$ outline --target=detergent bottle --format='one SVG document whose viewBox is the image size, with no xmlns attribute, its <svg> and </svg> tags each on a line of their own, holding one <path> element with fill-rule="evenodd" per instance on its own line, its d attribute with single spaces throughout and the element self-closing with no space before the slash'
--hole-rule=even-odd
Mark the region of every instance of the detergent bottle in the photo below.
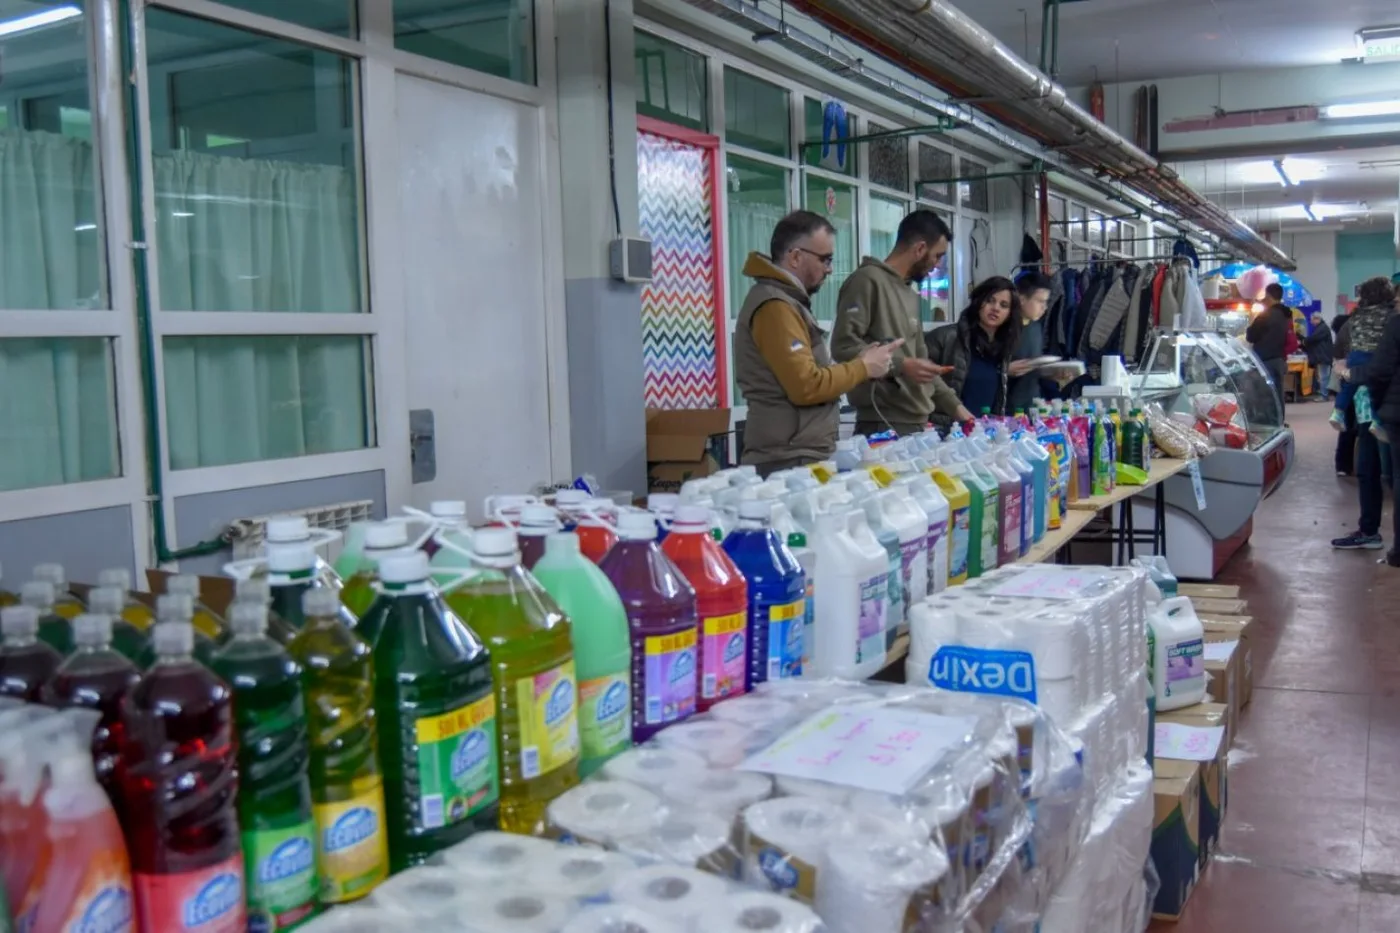
<svg viewBox="0 0 1400 933">
<path fill-rule="evenodd" d="M 771 521 L 775 505 L 771 500 L 757 499 L 740 503 L 738 527 L 724 540 L 723 547 L 747 583 L 748 655 L 748 675 L 750 685 L 801 675 L 805 628 L 807 583 L 805 572 L 785 543 L 795 532 L 783 536 L 773 527 Z"/>
<path fill-rule="evenodd" d="M 907 485 L 893 481 L 889 488 L 880 494 L 881 507 L 887 525 L 895 530 L 900 540 L 903 594 L 905 607 L 903 613 L 905 619 L 900 631 L 907 631 L 909 609 L 929 596 L 929 565 L 931 553 L 929 547 L 929 516 L 911 493 Z"/>
<path fill-rule="evenodd" d="M 907 624 L 907 606 L 904 596 L 901 548 L 899 534 L 886 522 L 879 496 L 866 494 L 856 500 L 856 505 L 864 511 L 867 525 L 880 545 L 885 549 L 889 563 L 887 577 L 888 601 L 887 605 L 885 639 L 887 649 L 892 647 L 901 627 Z"/>
<path fill-rule="evenodd" d="M 87 610 L 85 602 L 73 593 L 68 587 L 65 569 L 60 563 L 45 563 L 34 566 L 32 579 L 50 582 L 54 588 L 54 605 L 53 610 L 56 614 L 69 621 Z"/>
<path fill-rule="evenodd" d="M 1020 481 L 1020 500 L 1021 512 L 1019 526 L 1019 540 L 1017 544 L 1017 557 L 1027 555 L 1035 537 L 1034 522 L 1035 498 L 1035 472 L 1029 461 L 1022 455 L 1017 439 L 1009 439 L 1005 446 L 1008 465 L 1017 473 Z"/>
<path fill-rule="evenodd" d="M 70 620 L 55 612 L 55 589 L 51 582 L 44 580 L 33 580 L 24 584 L 21 589 L 21 603 L 36 610 L 38 617 L 38 638 L 63 656 L 71 652 L 73 644 Z"/>
<path fill-rule="evenodd" d="M 329 584 L 324 577 L 316 573 L 317 554 L 309 544 L 281 546 L 267 553 L 267 579 L 270 586 L 271 611 L 278 616 L 294 631 L 300 631 L 305 625 L 304 607 L 305 593 L 324 588 L 341 597 L 342 586 Z M 357 618 L 342 601 L 336 613 L 342 624 L 349 628 L 355 627 Z M 355 593 L 351 598 L 359 598 Z"/>
<path fill-rule="evenodd" d="M 969 460 L 960 464 L 960 477 L 966 485 L 970 495 L 970 522 L 968 574 L 970 578 L 976 578 L 998 566 L 998 547 L 1000 539 L 1000 480 L 978 460 Z"/>
<path fill-rule="evenodd" d="M 156 611 L 157 625 L 161 622 L 171 622 L 192 624 L 194 610 L 192 601 L 188 595 L 182 593 L 174 594 L 166 593 L 156 598 Z M 216 643 L 195 629 L 194 636 L 193 657 L 202 664 L 208 665 L 217 647 Z M 153 638 L 147 638 L 147 650 L 136 663 L 139 669 L 145 670 L 155 663 L 157 654 Z"/>
<path fill-rule="evenodd" d="M 1021 476 L 1009 462 L 1009 451 L 1002 448 L 986 460 L 986 465 L 998 481 L 999 490 L 997 511 L 999 532 L 996 562 L 998 566 L 1016 562 L 1020 552 L 1022 520 L 1022 485 Z"/>
<path fill-rule="evenodd" d="M 1146 440 L 1146 436 L 1139 409 L 1131 409 L 1128 420 L 1122 424 L 1122 446 L 1120 450 L 1120 460 L 1132 466 L 1146 470 L 1150 462 L 1148 457 L 1144 455 Z"/>
<path fill-rule="evenodd" d="M 1119 410 L 1115 404 L 1109 407 L 1107 416 L 1112 428 L 1113 443 L 1115 455 L 1122 451 L 1122 418 Z M 1122 458 L 1119 456 L 1115 456 L 1115 462 L 1119 462 Z"/>
<path fill-rule="evenodd" d="M 610 758 L 631 746 L 631 643 L 626 610 L 612 583 L 598 566 L 582 556 L 576 533 L 557 533 L 546 539 L 545 554 L 533 569 L 534 576 L 570 620 L 578 685 L 578 718 L 581 750 L 580 777 L 588 777 Z"/>
<path fill-rule="evenodd" d="M 1031 541 L 1036 542 L 1042 540 L 1047 530 L 1049 501 L 1050 497 L 1050 454 L 1035 437 L 1024 434 L 1014 442 L 1021 459 L 1032 468 Z"/>
<path fill-rule="evenodd" d="M 89 613 L 78 616 L 73 623 L 76 648 L 45 684 L 42 693 L 43 702 L 55 708 L 86 707 L 98 713 L 91 731 L 90 756 L 98 780 L 114 800 L 120 800 L 121 793 L 117 775 L 122 743 L 121 706 L 139 679 L 140 673 L 133 661 L 112 648 L 112 621 L 110 616 Z"/>
<path fill-rule="evenodd" d="M 661 550 L 682 573 L 696 594 L 699 677 L 698 709 L 702 713 L 721 700 L 747 692 L 750 661 L 748 625 L 748 586 L 742 574 L 711 533 L 711 517 L 708 510 L 697 506 L 682 506 L 677 509 L 671 532 Z"/>
<path fill-rule="evenodd" d="M 580 745 L 577 716 L 577 681 L 569 619 L 529 572 L 521 566 L 516 534 L 508 529 L 480 529 L 473 538 L 469 574 L 465 581 L 446 591 L 445 601 L 467 632 L 475 632 L 488 649 L 496 716 L 497 757 L 500 774 L 500 828 L 508 832 L 533 833 L 541 830 L 547 805 L 578 782 Z M 484 701 L 477 698 L 482 653 L 475 643 L 471 651 L 454 660 L 438 659 L 439 678 L 450 674 L 461 685 L 452 691 L 463 708 Z M 454 714 L 454 706 L 441 711 L 442 715 Z M 395 667 L 380 667 L 390 676 Z"/>
<path fill-rule="evenodd" d="M 632 698 L 632 742 L 641 744 L 670 724 L 686 719 L 695 712 L 697 688 L 697 615 L 695 590 L 656 543 L 657 527 L 650 513 L 628 510 L 619 515 L 620 542 L 611 549 L 600 566 L 621 597 L 628 616 L 631 644 Z"/>
<path fill-rule="evenodd" d="M 288 930 L 318 910 L 318 885 L 315 852 L 315 829 L 308 772 L 309 749 L 306 711 L 298 667 L 281 644 L 268 636 L 268 607 L 246 599 L 231 606 L 228 620 L 231 637 L 214 656 L 211 668 L 232 688 L 239 769 L 238 817 L 245 863 L 246 905 L 251 928 L 268 931 Z"/>
<path fill-rule="evenodd" d="M 228 612 L 231 616 L 234 607 L 244 603 L 250 603 L 261 608 L 265 612 L 267 619 L 266 635 L 285 647 L 298 632 L 278 614 L 271 609 L 271 585 L 267 577 L 254 577 L 235 581 L 235 595 Z"/>
<path fill-rule="evenodd" d="M 321 905 L 347 903 L 366 896 L 389 874 L 389 853 L 385 814 L 385 785 L 380 763 L 375 698 L 377 688 L 371 647 L 338 618 L 339 596 L 330 588 L 310 589 L 303 595 L 305 624 L 287 646 L 287 653 L 300 668 L 308 747 L 308 769 L 315 829 L 315 855 Z M 385 734 L 398 725 L 392 721 Z"/>
<path fill-rule="evenodd" d="M 358 558 L 352 563 L 336 562 L 344 581 L 340 599 L 355 619 L 361 618 L 377 598 L 378 565 L 386 555 L 410 546 L 407 527 L 403 520 L 365 523 L 361 531 L 361 548 Z M 306 590 L 300 586 L 286 592 L 286 600 L 298 598 Z"/>
<path fill-rule="evenodd" d="M 314 576 L 318 584 L 339 590 L 343 582 L 333 567 L 316 553 L 316 549 L 340 540 L 340 532 L 321 528 L 312 529 L 305 515 L 283 515 L 269 518 L 267 522 L 264 549 L 265 560 L 254 571 L 254 575 L 270 571 L 270 560 L 273 553 L 280 548 L 293 548 L 310 547 L 315 555 Z M 245 574 L 232 574 L 239 577 Z"/>
<path fill-rule="evenodd" d="M 437 554 L 440 548 L 440 541 L 445 538 L 450 540 L 461 549 L 469 549 L 472 530 L 468 521 L 466 501 L 461 500 L 437 500 L 430 503 L 429 514 L 433 521 L 436 530 L 420 546 L 434 560 L 433 567 L 437 567 Z M 452 579 L 455 575 L 450 572 L 440 575 L 434 570 L 434 581 Z M 444 557 L 443 561 L 449 564 L 455 564 L 459 558 L 454 554 Z"/>
<path fill-rule="evenodd" d="M 124 568 L 112 568 L 100 572 L 97 581 L 97 588 L 114 587 L 120 590 L 122 598 L 122 609 L 115 615 L 120 615 L 122 619 L 144 634 L 155 622 L 155 617 L 151 607 L 131 596 L 132 581 L 131 572 Z"/>
<path fill-rule="evenodd" d="M 90 720 L 92 713 L 85 711 L 58 713 L 36 704 L 22 704 L 0 710 L 0 787 L 0 862 L 7 902 L 15 913 L 5 913 L 4 920 L 8 923 L 13 915 L 18 931 L 31 929 L 53 854 L 48 837 L 48 816 L 43 804 L 43 794 L 49 783 L 47 754 L 55 747 L 57 734 L 73 728 L 72 714 L 79 712 Z"/>
<path fill-rule="evenodd" d="M 545 553 L 547 538 L 562 529 L 558 516 L 553 508 L 545 505 L 532 505 L 522 508 L 518 533 L 522 564 L 526 570 L 532 570 Z"/>
<path fill-rule="evenodd" d="M 670 493 L 650 493 L 647 498 L 647 510 L 656 516 L 659 531 L 658 540 L 663 542 L 668 534 L 676 509 L 680 503 L 680 498 L 678 494 Z"/>
<path fill-rule="evenodd" d="M 100 586 L 87 593 L 90 613 L 109 617 L 111 633 L 111 647 L 134 663 L 139 664 L 150 655 L 150 644 L 146 634 L 126 619 L 123 614 L 128 598 L 126 591 L 114 586 Z"/>
<path fill-rule="evenodd" d="M 619 538 L 615 529 L 616 507 L 610 500 L 598 498 L 590 498 L 583 505 L 578 515 L 576 532 L 579 537 L 581 552 L 597 565 Z"/>
<path fill-rule="evenodd" d="M 971 544 L 971 496 L 969 490 L 960 477 L 946 467 L 936 466 L 928 472 L 948 504 L 949 513 L 947 531 L 947 562 L 946 579 L 948 585 L 960 585 L 968 579 Z"/>
<path fill-rule="evenodd" d="M 49 643 L 39 640 L 40 612 L 33 605 L 7 606 L 0 610 L 0 673 L 0 696 L 12 697 L 31 702 L 39 702 L 44 686 L 63 662 L 63 658 Z"/>
<path fill-rule="evenodd" d="M 803 571 L 805 584 L 803 606 L 803 615 L 800 628 L 801 648 L 800 663 L 795 675 L 800 675 L 810 668 L 812 651 L 815 645 L 814 627 L 815 623 L 816 552 L 808 543 L 808 537 L 805 530 L 797 529 L 788 534 L 786 541 L 789 551 Z"/>
<path fill-rule="evenodd" d="M 857 469 L 862 461 L 854 439 L 837 440 L 834 462 L 838 473 L 846 473 Z"/>
<path fill-rule="evenodd" d="M 18 594 L 6 589 L 3 584 L 4 579 L 3 570 L 3 566 L 0 566 L 0 608 L 19 604 L 19 598 Z"/>
<path fill-rule="evenodd" d="M 942 592 L 949 584 L 949 524 L 951 517 L 951 509 L 948 499 L 928 472 L 922 469 L 900 479 L 900 483 L 917 502 L 927 518 L 926 552 L 927 556 L 927 594 Z"/>
<path fill-rule="evenodd" d="M 528 505 L 540 504 L 541 500 L 537 496 L 529 494 L 506 494 L 489 496 L 484 500 L 484 509 L 488 526 L 513 528 L 518 525 L 521 512 Z"/>
<path fill-rule="evenodd" d="M 237 787 L 232 699 L 228 685 L 192 656 L 196 632 L 190 623 L 161 621 L 151 629 L 156 661 L 132 689 L 122 707 L 121 809 L 126 826 L 137 914 L 141 930 L 181 931 L 197 926 L 201 933 L 243 933 L 247 928 L 243 883 L 244 872 L 235 802 Z"/>
<path fill-rule="evenodd" d="M 170 576 L 166 582 L 166 594 L 183 595 L 190 597 L 193 609 L 192 623 L 197 632 L 214 641 L 222 641 L 226 636 L 226 628 L 223 619 L 203 602 L 201 598 L 202 584 L 199 576 L 190 574 Z"/>
<path fill-rule="evenodd" d="M 1091 495 L 1096 496 L 1107 495 L 1112 492 L 1115 468 L 1112 455 L 1111 424 L 1106 419 L 1091 415 L 1090 427 L 1091 475 Z"/>
<path fill-rule="evenodd" d="M 854 508 L 822 513 L 816 519 L 814 546 L 820 583 L 815 592 L 814 644 L 811 650 L 811 670 L 804 669 L 804 676 L 866 680 L 883 668 L 887 654 L 885 633 L 890 610 L 888 578 L 891 570 L 890 557 L 868 526 L 863 509 Z"/>
</svg>

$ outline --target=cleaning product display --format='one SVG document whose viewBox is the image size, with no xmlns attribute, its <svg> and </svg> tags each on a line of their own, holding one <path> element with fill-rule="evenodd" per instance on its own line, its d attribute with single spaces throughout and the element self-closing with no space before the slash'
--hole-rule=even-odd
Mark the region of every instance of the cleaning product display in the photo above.
<svg viewBox="0 0 1400 933">
<path fill-rule="evenodd" d="M 807 605 L 807 575 L 784 538 L 772 527 L 773 501 L 756 498 L 740 504 L 738 526 L 725 539 L 722 546 L 747 582 L 748 645 L 746 650 L 749 684 L 755 685 L 766 681 L 799 676 L 802 672 Z"/>
<path fill-rule="evenodd" d="M 51 644 L 39 640 L 40 610 L 31 604 L 10 606 L 0 609 L 0 695 L 26 700 L 38 700 L 45 684 L 62 663 L 63 657 Z"/>
<path fill-rule="evenodd" d="M 335 570 L 344 582 L 340 597 L 347 610 L 357 619 L 364 615 L 377 596 L 376 585 L 379 581 L 378 568 L 380 562 L 386 555 L 410 546 L 406 522 L 399 520 L 368 523 L 358 529 L 359 549 L 352 548 L 350 541 L 356 529 L 346 536 L 346 544 L 335 564 Z"/>
<path fill-rule="evenodd" d="M 686 579 L 696 594 L 698 679 L 697 710 L 702 713 L 721 700 L 748 692 L 751 650 L 748 623 L 748 583 L 712 533 L 710 511 L 700 506 L 683 505 L 677 508 L 671 531 L 660 548 Z"/>
</svg>

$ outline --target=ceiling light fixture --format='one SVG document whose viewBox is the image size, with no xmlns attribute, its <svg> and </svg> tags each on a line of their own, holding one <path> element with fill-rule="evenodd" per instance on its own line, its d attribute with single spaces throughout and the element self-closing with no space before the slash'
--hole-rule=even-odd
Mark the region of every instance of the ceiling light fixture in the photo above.
<svg viewBox="0 0 1400 933">
<path fill-rule="evenodd" d="M 1400 115 L 1400 99 L 1327 105 L 1321 108 L 1321 116 L 1325 119 L 1352 119 L 1391 116 Z"/>
<path fill-rule="evenodd" d="M 1294 183 L 1287 173 L 1283 159 L 1279 159 L 1274 161 L 1273 165 L 1279 177 L 1281 185 L 1286 188 L 1292 187 Z"/>
<path fill-rule="evenodd" d="M 1303 210 L 1311 222 L 1319 222 L 1319 217 L 1315 214 L 1311 205 L 1303 205 Z"/>
<path fill-rule="evenodd" d="M 76 5 L 65 5 L 40 12 L 0 22 L 0 38 L 9 36 L 51 25 L 82 16 L 82 10 Z"/>
</svg>

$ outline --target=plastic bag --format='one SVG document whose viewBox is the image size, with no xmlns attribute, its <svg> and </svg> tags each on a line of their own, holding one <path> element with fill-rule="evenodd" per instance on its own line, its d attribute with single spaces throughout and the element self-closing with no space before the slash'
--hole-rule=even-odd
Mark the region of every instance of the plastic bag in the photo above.
<svg viewBox="0 0 1400 933">
<path fill-rule="evenodd" d="M 1189 459 L 1207 456 L 1215 449 L 1215 445 L 1206 437 L 1191 428 L 1183 426 L 1174 416 L 1169 416 L 1158 402 L 1152 402 L 1145 407 L 1144 412 L 1151 430 L 1153 442 L 1170 456 L 1179 459 Z"/>
</svg>

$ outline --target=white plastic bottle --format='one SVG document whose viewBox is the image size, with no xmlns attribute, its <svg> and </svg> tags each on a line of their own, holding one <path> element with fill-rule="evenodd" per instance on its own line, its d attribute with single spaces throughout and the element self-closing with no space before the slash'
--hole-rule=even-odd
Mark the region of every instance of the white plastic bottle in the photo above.
<svg viewBox="0 0 1400 933">
<path fill-rule="evenodd" d="M 815 593 L 815 616 L 811 671 L 804 667 L 804 676 L 864 680 L 881 671 L 886 659 L 885 631 L 888 611 L 888 555 L 869 528 L 863 510 L 851 509 L 818 515 L 816 522 L 814 545 L 818 583 Z"/>
<path fill-rule="evenodd" d="M 899 534 L 902 557 L 903 588 L 905 604 L 905 629 L 907 629 L 909 608 L 923 601 L 929 594 L 929 517 L 906 485 L 897 482 L 881 493 L 881 502 L 886 521 Z"/>
<path fill-rule="evenodd" d="M 1163 601 L 1154 608 L 1148 617 L 1148 640 L 1149 674 L 1155 694 L 1157 711 L 1161 712 L 1180 708 L 1201 702 L 1206 694 L 1208 680 L 1204 665 L 1203 626 L 1196 614 L 1189 597 L 1175 597 Z"/>
<path fill-rule="evenodd" d="M 837 441 L 834 460 L 837 471 L 841 473 L 849 472 L 857 468 L 861 462 L 861 455 L 857 448 L 855 441 L 851 439 Z"/>
<path fill-rule="evenodd" d="M 804 571 L 806 589 L 803 634 L 802 671 L 804 674 L 808 671 L 815 645 L 815 601 L 817 558 L 815 550 L 809 546 L 807 534 L 794 523 L 792 531 L 786 534 L 785 540 L 792 554 Z"/>
<path fill-rule="evenodd" d="M 931 595 L 947 589 L 949 560 L 948 549 L 948 528 L 951 512 L 949 503 L 927 471 L 922 470 L 900 480 L 923 509 L 927 517 L 928 590 Z"/>
</svg>

